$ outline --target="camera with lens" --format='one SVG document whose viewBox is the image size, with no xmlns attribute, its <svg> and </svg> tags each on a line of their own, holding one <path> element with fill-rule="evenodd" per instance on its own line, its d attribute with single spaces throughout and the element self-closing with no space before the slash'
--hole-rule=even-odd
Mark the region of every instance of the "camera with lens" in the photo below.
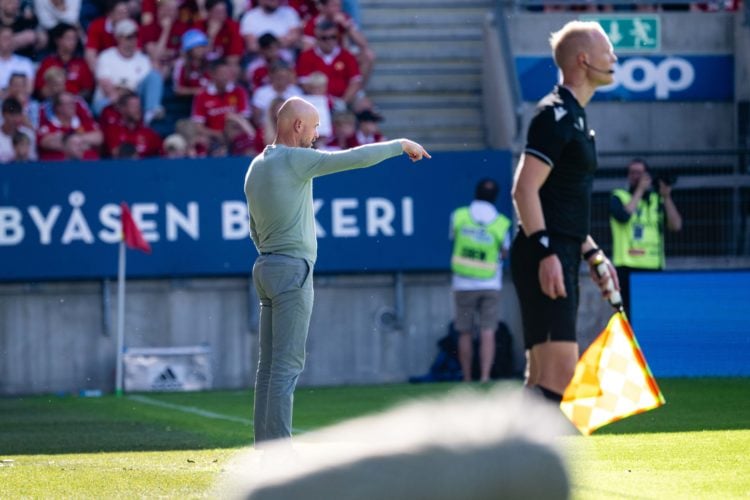
<svg viewBox="0 0 750 500">
<path fill-rule="evenodd" d="M 674 186 L 677 181 L 677 176 L 669 171 L 663 170 L 659 170 L 655 171 L 652 171 L 651 175 L 652 177 L 652 184 L 654 188 L 658 190 L 661 182 L 668 186 Z"/>
</svg>

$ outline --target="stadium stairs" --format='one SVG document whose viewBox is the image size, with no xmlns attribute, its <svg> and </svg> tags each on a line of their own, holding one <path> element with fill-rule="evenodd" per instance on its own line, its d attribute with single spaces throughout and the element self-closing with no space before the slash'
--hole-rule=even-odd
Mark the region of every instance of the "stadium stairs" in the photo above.
<svg viewBox="0 0 750 500">
<path fill-rule="evenodd" d="M 377 57 L 375 67 L 366 91 L 386 119 L 380 126 L 387 138 L 396 138 L 405 136 L 421 142 L 430 150 L 477 150 L 486 148 L 481 92 L 482 54 L 482 27 L 484 18 L 494 8 L 495 0 L 360 0 L 362 29 Z"/>
</svg>

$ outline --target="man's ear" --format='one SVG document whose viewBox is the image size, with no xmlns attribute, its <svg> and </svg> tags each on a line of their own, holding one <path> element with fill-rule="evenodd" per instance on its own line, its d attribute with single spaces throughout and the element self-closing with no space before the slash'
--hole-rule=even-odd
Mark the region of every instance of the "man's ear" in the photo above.
<svg viewBox="0 0 750 500">
<path fill-rule="evenodd" d="M 298 119 L 297 118 L 294 122 L 294 128 L 295 132 L 299 132 L 302 128 L 303 124 L 302 125 L 302 120 Z"/>
</svg>

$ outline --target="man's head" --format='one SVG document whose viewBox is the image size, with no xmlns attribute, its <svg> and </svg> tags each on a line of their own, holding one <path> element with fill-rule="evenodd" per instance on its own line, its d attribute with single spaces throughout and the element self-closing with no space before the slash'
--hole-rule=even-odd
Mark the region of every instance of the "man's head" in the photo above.
<svg viewBox="0 0 750 500">
<path fill-rule="evenodd" d="M 477 200 L 486 201 L 494 204 L 497 198 L 499 190 L 499 186 L 495 180 L 487 178 L 484 178 L 477 183 L 475 190 L 475 199 Z"/>
<path fill-rule="evenodd" d="M 617 59 L 613 51 L 612 45 L 603 29 L 597 22 L 589 21 L 571 21 L 560 30 L 550 35 L 550 42 L 555 62 L 562 72 L 565 78 L 584 79 L 594 87 L 602 86 L 612 83 L 614 71 L 613 66 Z"/>
<path fill-rule="evenodd" d="M 66 159 L 76 159 L 78 160 L 83 159 L 87 148 L 83 138 L 78 134 L 74 132 L 68 132 L 63 138 L 63 149 Z"/>
<path fill-rule="evenodd" d="M 107 16 L 114 25 L 121 20 L 125 19 L 129 17 L 128 0 L 110 0 L 107 4 L 106 10 Z"/>
<path fill-rule="evenodd" d="M 211 62 L 211 81 L 221 92 L 233 81 L 233 74 L 232 67 L 225 58 L 220 58 Z"/>
<path fill-rule="evenodd" d="M 66 122 L 70 121 L 76 114 L 76 98 L 71 92 L 64 91 L 53 97 L 52 103 L 55 116 L 59 118 L 61 121 Z"/>
<path fill-rule="evenodd" d="M 209 41 L 207 36 L 203 31 L 194 28 L 186 31 L 181 38 L 181 48 L 184 52 L 188 53 L 192 51 L 194 56 L 202 58 L 208 50 Z"/>
<path fill-rule="evenodd" d="M 127 18 L 115 23 L 114 34 L 117 44 L 118 51 L 126 57 L 130 57 L 137 51 L 138 25 L 131 19 Z"/>
<path fill-rule="evenodd" d="M 366 109 L 356 114 L 358 125 L 361 132 L 366 135 L 373 135 L 379 132 L 378 122 L 383 120 L 382 116 L 371 109 Z"/>
<path fill-rule="evenodd" d="M 280 42 L 276 36 L 271 33 L 265 33 L 258 38 L 259 51 L 262 57 L 267 61 L 273 61 L 279 58 L 281 46 Z"/>
<path fill-rule="evenodd" d="M 64 69 L 60 67 L 50 67 L 44 72 L 43 77 L 44 83 L 42 91 L 43 95 L 48 98 L 52 98 L 65 90 L 66 81 L 66 77 Z"/>
<path fill-rule="evenodd" d="M 269 79 L 272 86 L 276 91 L 283 92 L 284 90 L 295 82 L 295 74 L 291 65 L 282 59 L 279 59 L 271 64 L 269 68 Z"/>
<path fill-rule="evenodd" d="M 30 155 L 31 149 L 31 140 L 27 134 L 21 131 L 17 131 L 13 134 L 11 139 L 15 155 L 15 160 L 28 160 Z"/>
<path fill-rule="evenodd" d="M 125 91 L 118 99 L 117 103 L 120 112 L 127 121 L 134 123 L 140 123 L 142 119 L 142 109 L 140 97 L 135 93 L 131 91 Z"/>
<path fill-rule="evenodd" d="M 318 0 L 319 7 L 319 11 L 325 16 L 330 17 L 342 11 L 342 4 L 341 0 Z"/>
<path fill-rule="evenodd" d="M 317 23 L 315 28 L 316 46 L 325 54 L 329 54 L 334 51 L 338 44 L 339 33 L 337 25 L 330 21 L 322 17 L 321 20 Z"/>
<path fill-rule="evenodd" d="M 213 21 L 219 22 L 223 22 L 227 20 L 228 16 L 228 6 L 226 0 L 206 0 L 206 4 L 205 7 L 208 14 L 208 18 Z"/>
<path fill-rule="evenodd" d="M 277 142 L 288 146 L 297 147 L 310 148 L 318 138 L 319 115 L 317 110 L 312 104 L 298 97 L 293 97 L 285 101 L 282 105 L 279 110 L 277 118 Z"/>
<path fill-rule="evenodd" d="M 648 173 L 648 166 L 645 160 L 639 158 L 635 158 L 629 162 L 627 173 L 628 183 L 631 188 L 635 188 L 640 182 L 642 177 Z"/>
</svg>

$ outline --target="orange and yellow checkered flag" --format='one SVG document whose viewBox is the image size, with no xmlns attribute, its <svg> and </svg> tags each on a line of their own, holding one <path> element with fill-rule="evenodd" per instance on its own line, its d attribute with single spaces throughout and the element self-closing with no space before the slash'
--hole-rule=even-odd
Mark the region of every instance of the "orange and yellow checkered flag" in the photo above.
<svg viewBox="0 0 750 500">
<path fill-rule="evenodd" d="M 627 320 L 622 311 L 613 315 L 607 326 L 583 354 L 577 364 L 573 378 L 565 391 L 560 406 L 562 411 L 583 434 L 589 435 L 597 429 L 614 421 L 661 406 L 665 401 L 649 368 Z"/>
</svg>

